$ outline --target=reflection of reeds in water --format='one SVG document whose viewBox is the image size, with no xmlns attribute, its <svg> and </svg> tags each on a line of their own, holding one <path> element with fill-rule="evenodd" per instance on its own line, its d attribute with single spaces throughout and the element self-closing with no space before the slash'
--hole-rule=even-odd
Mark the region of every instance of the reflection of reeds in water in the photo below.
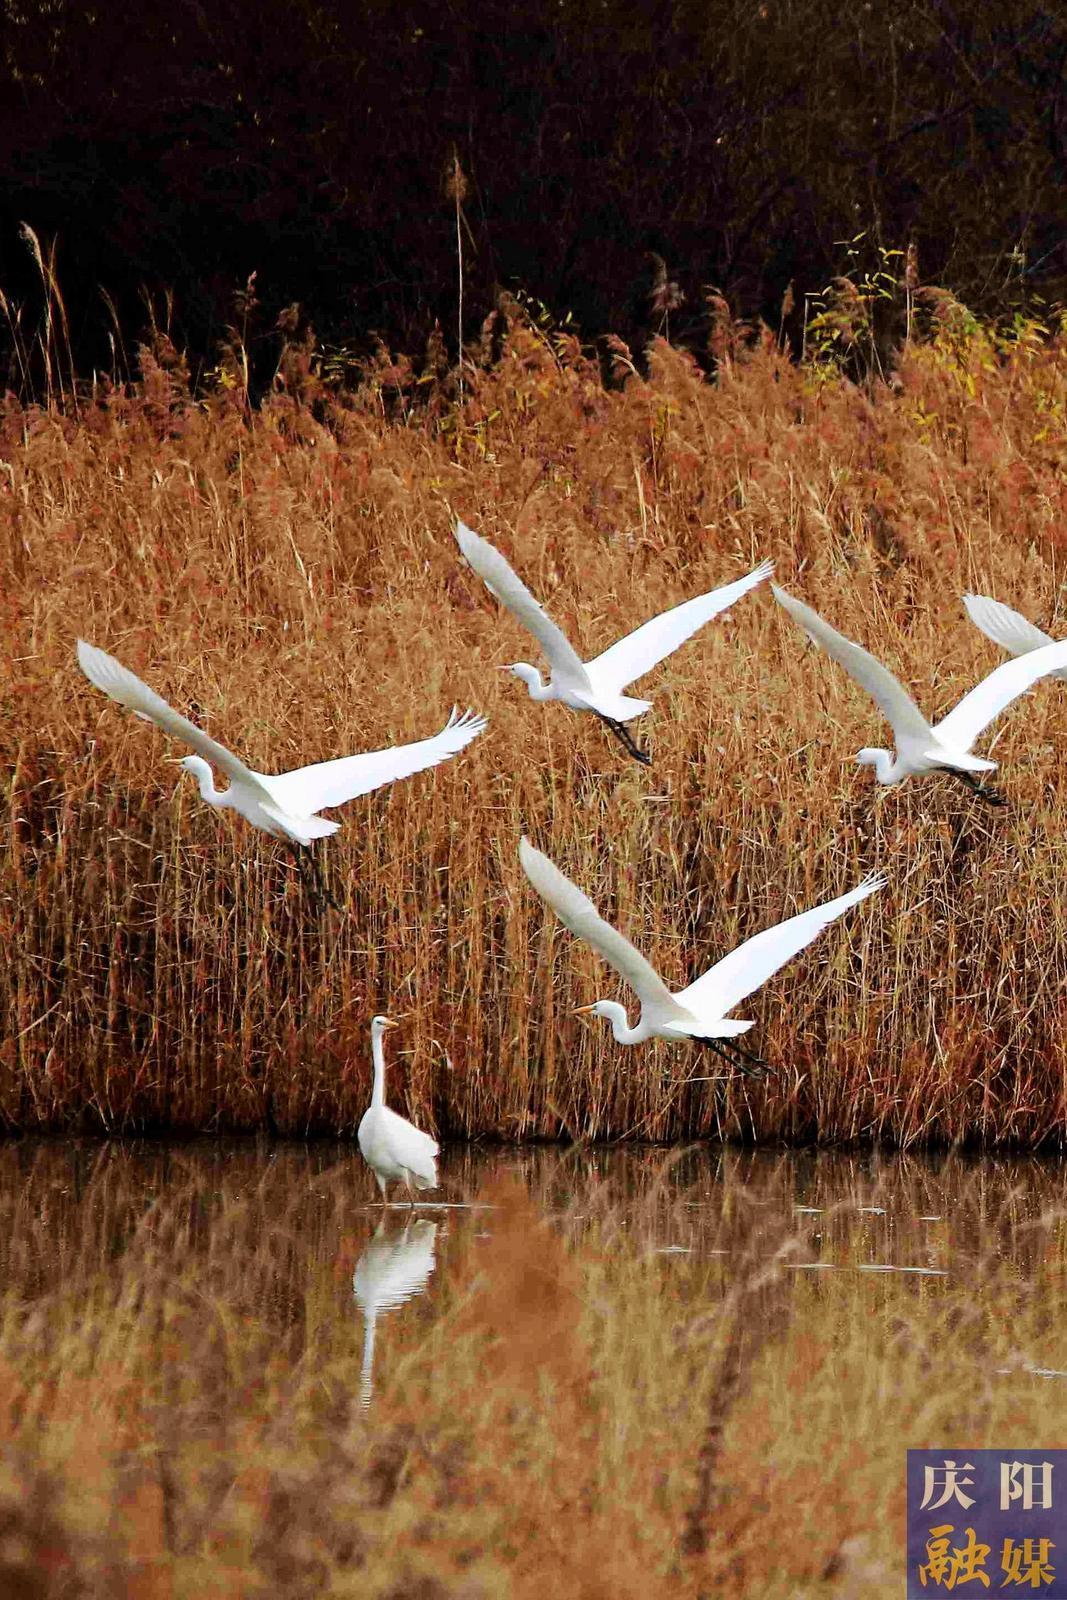
<svg viewBox="0 0 1067 1600">
<path fill-rule="evenodd" d="M 783 1263 L 793 1241 L 793 1230 L 779 1221 L 774 1226 L 778 1238 L 750 1229 L 744 1230 L 740 1241 L 742 1258 L 764 1259 L 764 1266 L 743 1272 L 722 1306 L 722 1315 L 727 1331 L 713 1386 L 707 1399 L 706 1421 L 696 1460 L 696 1481 L 693 1499 L 686 1513 L 680 1548 L 689 1559 L 707 1554 L 712 1534 L 711 1519 L 723 1489 L 718 1480 L 727 1425 L 753 1375 L 759 1357 L 767 1344 L 785 1340 L 792 1300 Z"/>
<path fill-rule="evenodd" d="M 432 1289 L 388 1321 L 370 1411 L 359 1405 L 365 1350 L 352 1284 L 379 1217 L 359 1204 L 365 1178 L 352 1151 L 282 1148 L 270 1160 L 247 1147 L 102 1151 L 0 1147 L 0 1594 L 318 1594 L 494 1594 L 868 1596 L 902 1586 L 904 1450 L 909 1444 L 1057 1439 L 1067 1424 L 1067 1383 L 1027 1370 L 1067 1371 L 1067 1335 L 1058 1312 L 1067 1283 L 1062 1176 L 1055 1167 L 901 1163 L 645 1151 L 624 1162 L 606 1153 L 487 1155 L 467 1186 L 485 1208 L 412 1223 L 406 1238 L 437 1258 Z M 945 1278 L 859 1272 L 868 1264 L 938 1264 Z M 835 1272 L 789 1271 L 818 1257 Z"/>
<path fill-rule="evenodd" d="M 967 586 L 1001 595 L 1053 629 L 1064 465 L 1053 416 L 1067 371 L 1064 345 L 996 351 L 984 332 L 909 352 L 892 389 L 819 381 L 765 349 L 727 365 L 711 387 L 661 344 L 648 377 L 607 394 L 577 346 L 517 325 L 494 369 L 468 368 L 464 411 L 390 418 L 382 385 L 339 399 L 317 390 L 309 373 L 252 415 L 241 396 L 192 403 L 175 368 L 147 359 L 144 389 L 62 413 L 0 410 L 0 584 L 12 660 L 0 722 L 7 822 L 0 874 L 0 1002 L 7 1019 L 0 1059 L 0 1121 L 5 1125 L 351 1131 L 367 1102 L 366 1018 L 382 1003 L 411 1008 L 404 1111 L 440 1134 L 704 1136 L 1061 1140 L 1067 904 L 1062 795 L 1063 685 L 1041 686 L 996 729 L 1008 810 L 992 816 L 936 777 L 878 796 L 850 756 L 880 736 L 868 702 L 831 663 L 805 651 L 765 593 L 716 620 L 646 683 L 655 707 L 639 726 L 656 764 L 643 773 L 582 719 L 530 703 L 518 684 L 488 669 L 530 647 L 459 560 L 450 529 L 453 510 L 499 541 L 578 643 L 593 651 L 637 620 L 774 556 L 781 581 L 880 651 L 934 714 L 998 659 L 954 599 Z M 618 989 L 599 961 L 554 926 L 520 876 L 514 849 L 526 829 L 677 984 L 752 931 L 886 867 L 891 887 L 755 997 L 753 1044 L 782 1070 L 768 1085 L 684 1083 L 707 1069 L 688 1047 L 621 1052 L 604 1031 L 572 1020 L 569 1006 Z M 448 767 L 352 805 L 321 856 L 348 918 L 315 921 L 281 852 L 205 807 L 160 759 L 174 750 L 81 681 L 71 647 L 80 630 L 258 763 L 294 764 L 426 734 L 455 701 L 489 713 L 490 731 Z"/>
</svg>

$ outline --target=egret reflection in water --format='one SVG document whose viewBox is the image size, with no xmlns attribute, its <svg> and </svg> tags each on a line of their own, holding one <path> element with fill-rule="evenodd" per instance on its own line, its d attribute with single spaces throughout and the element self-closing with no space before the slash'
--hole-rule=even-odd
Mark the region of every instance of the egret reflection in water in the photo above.
<svg viewBox="0 0 1067 1600">
<path fill-rule="evenodd" d="M 357 1261 L 353 1277 L 353 1291 L 364 1318 L 364 1343 L 360 1387 L 360 1405 L 368 1408 L 373 1394 L 373 1367 L 376 1320 L 381 1313 L 395 1308 L 425 1292 L 436 1263 L 435 1242 L 438 1224 L 425 1219 L 410 1220 L 401 1231 L 388 1232 L 383 1220 Z"/>
</svg>

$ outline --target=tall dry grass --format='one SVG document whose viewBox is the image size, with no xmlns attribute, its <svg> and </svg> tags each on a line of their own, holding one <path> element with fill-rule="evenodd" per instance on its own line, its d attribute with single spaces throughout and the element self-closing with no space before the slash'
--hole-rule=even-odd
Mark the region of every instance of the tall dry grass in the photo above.
<svg viewBox="0 0 1067 1600">
<path fill-rule="evenodd" d="M 423 1297 L 382 1320 L 370 1410 L 359 1405 L 362 1330 L 352 1294 L 352 1270 L 375 1225 L 375 1207 L 360 1208 L 358 1157 L 333 1151 L 135 1153 L 113 1144 L 78 1154 L 9 1143 L 0 1153 L 3 1295 L 0 1320 L 0 1590 L 25 1597 L 382 1596 L 733 1594 L 863 1600 L 901 1588 L 904 1566 L 904 1452 L 909 1445 L 1055 1443 L 1065 1428 L 1063 1189 L 1054 1171 L 1020 1163 L 1014 1181 L 951 1159 L 936 1172 L 905 1162 L 884 1174 L 731 1155 L 703 1165 L 654 1153 L 618 1172 L 585 1156 L 485 1163 L 468 1191 L 491 1211 L 439 1213 L 438 1266 Z M 945 1278 L 860 1272 L 862 1264 L 927 1262 L 931 1245 Z"/>
<path fill-rule="evenodd" d="M 7 402 L 0 417 L 0 596 L 11 663 L 3 688 L 2 1049 L 0 1123 L 9 1128 L 353 1130 L 368 1096 L 367 1020 L 378 1008 L 409 1013 L 391 1073 L 395 1103 L 444 1135 L 757 1138 L 1061 1143 L 1064 1129 L 1067 905 L 1062 685 L 1043 686 L 999 723 L 991 745 L 1011 807 L 992 813 L 938 777 L 879 794 L 850 757 L 883 734 L 868 702 L 832 663 L 804 649 L 765 589 L 715 621 L 646 682 L 655 707 L 637 727 L 656 760 L 650 773 L 629 762 L 595 723 L 531 703 L 494 665 L 530 654 L 531 644 L 460 562 L 450 531 L 455 513 L 501 544 L 573 638 L 591 652 L 652 613 L 775 556 L 780 579 L 882 655 L 936 713 L 1000 659 L 961 613 L 962 590 L 990 591 L 1055 629 L 1067 623 L 1059 579 L 1067 494 L 1067 344 L 978 330 L 947 310 L 929 342 L 906 350 L 891 383 L 863 389 L 723 326 L 716 384 L 660 343 L 649 374 L 608 392 L 576 342 L 516 319 L 497 362 L 469 366 L 464 406 L 388 357 L 357 392 L 328 392 L 296 351 L 261 410 L 247 407 L 239 361 L 221 369 L 215 394 L 193 400 L 171 351 L 145 357 L 144 383 L 40 409 Z M 746 1004 L 757 1048 L 781 1070 L 768 1084 L 687 1082 L 713 1069 L 690 1048 L 624 1050 L 569 1011 L 616 986 L 613 976 L 548 917 L 518 872 L 516 840 L 528 831 L 681 984 L 746 935 L 883 867 L 891 883 Z M 208 811 L 162 758 L 181 753 L 90 689 L 73 660 L 76 634 L 106 647 L 258 767 L 281 768 L 434 732 L 454 701 L 488 713 L 491 730 L 455 762 L 346 808 L 322 858 L 345 915 L 316 919 L 276 845 Z"/>
</svg>

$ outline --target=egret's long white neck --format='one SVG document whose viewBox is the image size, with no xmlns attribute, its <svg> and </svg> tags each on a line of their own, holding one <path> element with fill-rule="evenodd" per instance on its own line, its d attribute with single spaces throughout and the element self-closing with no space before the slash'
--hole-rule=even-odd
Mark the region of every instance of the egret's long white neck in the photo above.
<svg viewBox="0 0 1067 1600">
<path fill-rule="evenodd" d="M 650 1027 L 641 1019 L 633 1028 L 629 1024 L 627 1014 L 623 1006 L 615 1002 L 601 1002 L 601 1014 L 609 1020 L 614 1038 L 619 1044 L 632 1044 L 642 1042 L 650 1036 Z"/>
<path fill-rule="evenodd" d="M 200 775 L 198 779 L 199 787 L 202 798 L 209 804 L 216 807 L 224 807 L 227 802 L 228 791 L 219 791 L 215 786 L 212 774 L 209 770 L 206 774 Z"/>
<path fill-rule="evenodd" d="M 186 770 L 192 773 L 196 779 L 201 797 L 207 803 L 216 808 L 227 808 L 233 805 L 229 789 L 220 792 L 215 786 L 213 773 L 209 764 L 198 757 L 187 758 Z"/>
<path fill-rule="evenodd" d="M 384 1077 L 385 1073 L 384 1054 L 381 1030 L 376 1027 L 372 1030 L 373 1083 L 371 1103 L 372 1107 L 384 1107 Z"/>
<path fill-rule="evenodd" d="M 545 684 L 539 671 L 529 663 L 519 662 L 510 670 L 526 684 L 530 696 L 533 700 L 542 702 L 556 697 L 550 683 Z"/>
<path fill-rule="evenodd" d="M 858 752 L 856 759 L 859 764 L 873 766 L 877 781 L 884 785 L 891 786 L 900 782 L 908 774 L 899 759 L 895 759 L 887 750 L 879 748 L 864 748 Z"/>
</svg>

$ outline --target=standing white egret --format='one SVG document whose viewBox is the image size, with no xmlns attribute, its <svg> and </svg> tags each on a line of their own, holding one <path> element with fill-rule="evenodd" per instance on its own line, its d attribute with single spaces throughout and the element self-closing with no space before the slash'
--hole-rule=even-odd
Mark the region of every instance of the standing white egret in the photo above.
<svg viewBox="0 0 1067 1600">
<path fill-rule="evenodd" d="M 1002 603 L 987 597 L 969 594 L 963 596 L 963 603 L 973 623 L 989 638 L 1014 657 L 1022 656 L 1057 642 L 1019 613 Z M 1046 675 L 1067 681 L 1067 668 L 1061 668 Z"/>
<path fill-rule="evenodd" d="M 503 668 L 526 682 L 531 699 L 542 702 L 556 700 L 575 710 L 593 713 L 604 722 L 634 758 L 650 766 L 650 757 L 639 749 L 624 724 L 649 709 L 651 702 L 626 696 L 622 691 L 670 654 L 712 617 L 723 611 L 771 574 L 774 562 L 766 562 L 734 582 L 680 604 L 646 622 L 591 661 L 583 662 L 559 627 L 550 618 L 498 550 L 459 520 L 454 533 L 464 557 L 498 600 L 532 633 L 546 655 L 551 671 L 547 685 L 535 667 L 522 661 Z"/>
<path fill-rule="evenodd" d="M 403 1181 L 413 1204 L 413 1187 L 419 1190 L 437 1188 L 437 1161 L 439 1146 L 435 1140 L 385 1105 L 383 1032 L 399 1025 L 384 1015 L 375 1015 L 371 1025 L 373 1083 L 371 1103 L 361 1120 L 357 1137 L 362 1155 L 375 1174 L 384 1205 L 387 1182 Z"/>
<path fill-rule="evenodd" d="M 864 747 L 856 755 L 857 764 L 874 766 L 877 781 L 884 785 L 896 785 L 910 775 L 946 769 L 990 804 L 1004 804 L 1004 798 L 978 781 L 974 774 L 996 770 L 997 762 L 972 756 L 971 747 L 983 730 L 1015 699 L 1044 676 L 1067 665 L 1067 643 L 1053 644 L 997 667 L 934 726 L 926 719 L 894 675 L 865 649 L 836 631 L 814 610 L 775 585 L 771 585 L 777 600 L 805 633 L 839 663 L 854 680 L 869 693 L 893 728 L 896 744 L 895 756 L 885 749 Z"/>
<path fill-rule="evenodd" d="M 380 1314 L 398 1307 L 424 1292 L 435 1267 L 435 1241 L 438 1224 L 420 1217 L 407 1222 L 402 1231 L 388 1233 L 383 1220 L 356 1263 L 353 1278 L 353 1292 L 364 1318 L 364 1338 L 359 1402 L 363 1408 L 369 1407 L 373 1392 L 373 1369 L 376 1323 Z"/>
<path fill-rule="evenodd" d="M 198 754 L 182 758 L 180 766 L 196 777 L 203 800 L 216 809 L 231 809 L 257 828 L 288 843 L 303 877 L 303 860 L 297 847 L 334 833 L 341 824 L 316 814 L 324 807 L 332 807 L 441 762 L 457 753 L 486 728 L 486 719 L 469 711 L 460 717 L 454 709 L 445 727 L 431 738 L 401 746 L 334 759 L 273 776 L 251 770 L 239 758 L 178 712 L 115 658 L 79 639 L 76 650 L 81 668 L 95 686 L 137 715 L 191 745 Z M 229 788 L 220 792 L 215 788 L 210 761 L 229 778 Z M 321 879 L 313 885 L 321 890 Z"/>
<path fill-rule="evenodd" d="M 727 1018 L 726 1013 L 757 989 L 846 910 L 885 885 L 883 875 L 868 876 L 852 891 L 790 918 L 750 938 L 680 992 L 672 994 L 651 965 L 621 933 L 600 916 L 591 900 L 544 855 L 523 838 L 519 848 L 520 860 L 528 880 L 565 925 L 606 959 L 634 990 L 642 1006 L 637 1024 L 630 1026 L 624 1006 L 604 999 L 576 1009 L 576 1014 L 589 1013 L 609 1020 L 617 1043 L 635 1044 L 656 1036 L 672 1040 L 690 1038 L 709 1046 L 732 1066 L 749 1075 L 766 1065 L 732 1041 L 754 1025 L 751 1021 Z"/>
</svg>

